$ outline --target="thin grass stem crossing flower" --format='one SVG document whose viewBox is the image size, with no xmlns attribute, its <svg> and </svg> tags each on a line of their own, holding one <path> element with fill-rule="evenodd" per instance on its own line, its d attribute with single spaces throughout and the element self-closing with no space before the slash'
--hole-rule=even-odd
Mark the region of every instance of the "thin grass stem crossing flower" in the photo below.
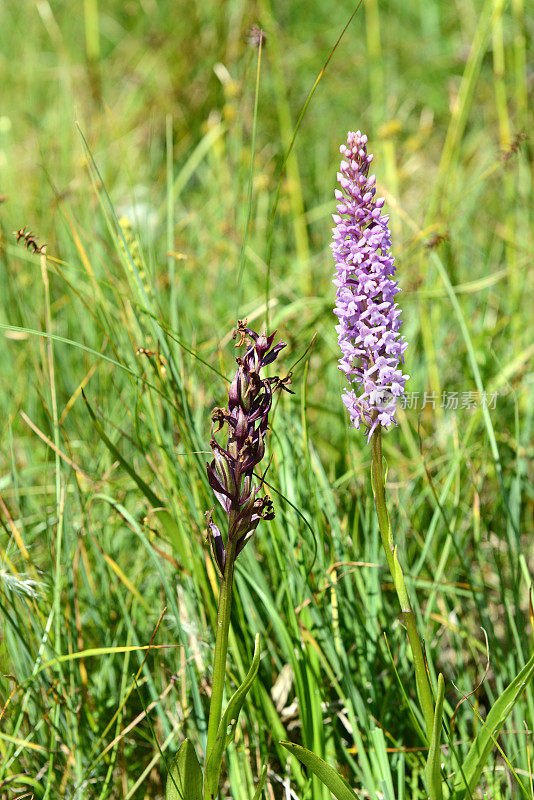
<svg viewBox="0 0 534 800">
<path fill-rule="evenodd" d="M 347 377 L 351 387 L 343 392 L 343 401 L 348 410 L 353 428 L 362 425 L 368 430 L 368 442 L 379 424 L 386 429 L 396 422 L 395 418 L 397 399 L 403 395 L 407 376 L 402 373 L 403 355 L 408 344 L 399 333 L 402 323 L 400 310 L 394 299 L 400 289 L 392 277 L 395 272 L 394 258 L 390 254 L 391 240 L 388 215 L 381 214 L 385 199 L 376 197 L 375 175 L 368 175 L 373 156 L 367 153 L 367 137 L 359 131 L 347 133 L 347 144 L 339 147 L 343 157 L 338 175 L 340 189 L 336 189 L 337 213 L 333 215 L 334 223 L 332 249 L 337 271 L 333 282 L 337 290 L 334 312 L 339 320 L 336 330 L 342 354 L 338 367 Z"/>
</svg>

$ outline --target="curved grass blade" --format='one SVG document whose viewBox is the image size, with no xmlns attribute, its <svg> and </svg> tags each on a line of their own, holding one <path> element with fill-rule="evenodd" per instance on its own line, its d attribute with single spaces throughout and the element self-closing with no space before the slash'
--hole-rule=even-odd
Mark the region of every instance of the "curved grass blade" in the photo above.
<svg viewBox="0 0 534 800">
<path fill-rule="evenodd" d="M 146 498 L 154 508 L 161 508 L 165 505 L 132 467 L 122 455 L 118 449 L 111 441 L 104 431 L 102 426 L 91 406 L 83 390 L 82 391 L 82 396 L 92 421 L 101 439 L 115 459 L 117 459 L 121 465 L 134 481 Z"/>
<path fill-rule="evenodd" d="M 170 512 L 165 508 L 165 504 L 153 491 L 133 468 L 106 434 L 102 426 L 82 389 L 82 396 L 98 434 L 112 455 L 116 459 L 135 482 L 148 501 L 152 506 L 155 514 L 160 521 L 170 541 L 177 552 L 180 552 L 180 547 L 181 535 L 176 521 Z"/>
<path fill-rule="evenodd" d="M 301 763 L 314 773 L 329 790 L 337 800 L 357 800 L 358 796 L 350 787 L 343 777 L 338 773 L 327 763 L 310 751 L 303 747 L 289 742 L 283 741 L 279 743 L 292 754 L 298 758 Z"/>
<path fill-rule="evenodd" d="M 486 719 L 472 744 L 468 754 L 462 766 L 462 774 L 458 776 L 454 789 L 453 800 L 463 800 L 473 794 L 478 783 L 484 767 L 494 746 L 502 728 L 518 699 L 534 675 L 534 653 L 527 663 L 496 701 L 488 714 Z"/>
<path fill-rule="evenodd" d="M 26 334 L 69 345 L 95 356 L 96 358 L 107 362 L 129 374 L 136 379 L 145 383 L 157 392 L 157 388 L 148 383 L 143 377 L 125 364 L 111 358 L 103 353 L 92 348 L 80 342 L 55 334 L 40 330 L 8 324 L 0 322 L 0 329 L 17 333 Z"/>
</svg>

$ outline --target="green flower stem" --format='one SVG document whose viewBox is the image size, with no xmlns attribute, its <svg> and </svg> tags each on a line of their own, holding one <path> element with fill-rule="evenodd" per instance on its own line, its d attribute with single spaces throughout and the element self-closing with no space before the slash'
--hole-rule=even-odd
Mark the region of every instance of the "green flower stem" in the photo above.
<svg viewBox="0 0 534 800">
<path fill-rule="evenodd" d="M 206 763 L 214 746 L 221 718 L 226 672 L 226 663 L 232 596 L 235 556 L 236 544 L 235 537 L 231 535 L 232 524 L 230 521 L 230 533 L 227 539 L 225 572 L 221 580 L 219 598 L 217 628 L 213 669 L 212 691 L 210 705 L 206 754 Z"/>
<path fill-rule="evenodd" d="M 387 510 L 382 459 L 381 427 L 379 424 L 371 438 L 372 454 L 371 473 L 373 490 L 381 537 L 389 568 L 399 600 L 414 662 L 417 692 L 420 705 L 424 718 L 428 741 L 432 740 L 434 721 L 434 704 L 421 643 L 417 629 L 413 610 L 410 603 L 394 543 Z"/>
</svg>

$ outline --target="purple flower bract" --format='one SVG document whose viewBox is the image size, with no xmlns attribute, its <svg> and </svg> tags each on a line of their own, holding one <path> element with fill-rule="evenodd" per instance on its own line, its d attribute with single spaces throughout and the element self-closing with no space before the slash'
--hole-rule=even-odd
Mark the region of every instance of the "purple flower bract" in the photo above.
<svg viewBox="0 0 534 800">
<path fill-rule="evenodd" d="M 333 215 L 334 224 L 332 248 L 337 270 L 333 282 L 337 290 L 334 312 L 340 320 L 336 330 L 342 354 L 338 368 L 346 374 L 351 388 L 343 392 L 343 401 L 349 412 L 353 427 L 359 428 L 362 423 L 368 429 L 368 441 L 379 423 L 386 429 L 395 423 L 396 400 L 403 395 L 407 376 L 402 373 L 403 354 L 408 344 L 399 333 L 401 325 L 400 310 L 394 300 L 400 289 L 392 277 L 395 272 L 394 258 L 390 255 L 391 239 L 388 225 L 389 216 L 381 214 L 384 198 L 375 199 L 375 176 L 368 174 L 373 155 L 367 153 L 367 137 L 359 131 L 347 133 L 347 144 L 339 147 L 343 157 L 337 178 L 341 189 L 336 189 L 337 213 Z"/>
</svg>

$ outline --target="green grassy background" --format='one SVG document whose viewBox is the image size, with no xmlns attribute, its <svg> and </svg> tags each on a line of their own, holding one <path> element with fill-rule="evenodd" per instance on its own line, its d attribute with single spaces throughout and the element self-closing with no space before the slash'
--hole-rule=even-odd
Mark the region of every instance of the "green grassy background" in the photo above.
<svg viewBox="0 0 534 800">
<path fill-rule="evenodd" d="M 281 168 L 301 108 L 354 7 L 350 3 L 240 2 L 7 0 L 0 8 L 0 273 L 2 350 L 0 485 L 0 798 L 162 798 L 167 762 L 187 734 L 201 753 L 208 702 L 217 584 L 204 543 L 204 513 L 214 502 L 205 477 L 211 408 L 223 404 L 234 356 L 231 332 L 238 315 L 259 328 L 266 320 L 288 344 L 281 369 L 293 371 L 294 396 L 283 396 L 273 414 L 268 456 L 276 520 L 263 524 L 239 561 L 230 643 L 230 681 L 234 686 L 249 668 L 255 632 L 262 634 L 261 670 L 228 755 L 226 797 L 250 800 L 261 763 L 270 763 L 266 798 L 329 799 L 277 743 L 282 738 L 302 743 L 338 767 L 363 798 L 423 798 L 423 749 L 409 653 L 380 545 L 370 486 L 370 454 L 363 435 L 349 430 L 340 397 L 329 243 L 338 150 L 349 128 L 367 132 L 380 191 L 386 194 L 401 287 L 409 392 L 419 393 L 418 408 L 399 409 L 399 427 L 384 438 L 391 518 L 430 662 L 445 674 L 447 725 L 444 775 L 453 773 L 492 703 L 533 651 L 529 599 L 532 569 L 532 337 L 531 206 L 527 112 L 527 10 L 522 0 L 465 0 L 450 3 L 365 0 L 333 55 L 304 117 L 284 171 L 271 235 L 271 215 Z M 485 770 L 477 798 L 532 797 L 532 689 L 522 695 Z M 498 392 L 495 408 L 441 408 L 442 392 Z M 246 43 L 246 33 L 256 21 L 268 32 L 261 67 L 257 125 L 253 122 L 257 52 Z M 46 267 L 11 234 L 24 225 L 47 247 Z M 248 178 L 255 131 L 252 201 L 248 204 Z M 420 409 L 424 392 L 438 400 Z"/>
</svg>

